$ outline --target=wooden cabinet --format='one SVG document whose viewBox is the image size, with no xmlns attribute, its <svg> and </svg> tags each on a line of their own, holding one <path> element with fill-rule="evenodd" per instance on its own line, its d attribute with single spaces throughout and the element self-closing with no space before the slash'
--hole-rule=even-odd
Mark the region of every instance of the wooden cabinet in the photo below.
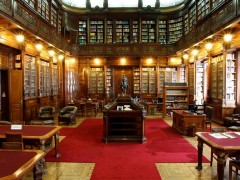
<svg viewBox="0 0 240 180">
<path fill-rule="evenodd" d="M 133 74 L 133 84 L 134 82 L 133 89 L 133 94 L 135 95 L 139 95 L 140 93 L 140 68 L 138 67 L 134 67 Z"/>
<path fill-rule="evenodd" d="M 125 21 L 127 20 L 123 21 L 116 21 L 116 42 L 119 43 L 129 43 L 130 41 L 130 26 L 129 21 Z"/>
<path fill-rule="evenodd" d="M 132 24 L 132 42 L 134 43 L 138 43 L 139 41 L 138 42 L 139 38 L 139 24 L 137 20 L 134 20 Z"/>
<path fill-rule="evenodd" d="M 164 89 L 163 108 L 163 118 L 168 117 L 172 117 L 172 110 L 184 110 L 188 109 L 189 94 L 188 93 L 188 86 L 186 86 L 186 83 L 165 83 Z"/>
<path fill-rule="evenodd" d="M 104 24 L 103 22 L 105 21 L 90 21 L 90 43 L 103 43 L 104 41 Z"/>
<path fill-rule="evenodd" d="M 169 27 L 169 36 L 168 43 L 171 44 L 176 42 L 182 37 L 183 33 L 183 24 L 182 17 L 175 19 L 173 19 L 168 21 Z"/>
<path fill-rule="evenodd" d="M 106 105 L 104 110 L 103 111 L 103 116 L 104 122 L 103 126 L 104 131 L 103 136 L 103 140 L 106 144 L 107 143 L 111 141 L 131 141 L 142 142 L 140 143 L 146 142 L 144 120 L 145 122 L 146 115 L 146 111 L 143 107 L 142 105 L 138 104 L 135 102 L 131 101 L 131 97 L 125 96 L 119 96 L 115 102 L 111 104 Z M 126 110 L 127 107 L 131 109 L 132 110 Z"/>
<path fill-rule="evenodd" d="M 89 94 L 103 94 L 104 92 L 104 71 L 103 67 L 92 67 L 90 68 L 89 81 Z"/>
<path fill-rule="evenodd" d="M 21 54 L 17 54 L 16 56 L 15 54 L 15 69 L 21 69 L 22 67 Z"/>
<path fill-rule="evenodd" d="M 143 20 L 142 23 L 142 30 L 141 35 L 142 43 L 152 43 L 156 42 L 156 21 L 154 20 Z"/>
<path fill-rule="evenodd" d="M 107 67 L 106 70 L 106 94 L 111 94 L 112 92 L 112 68 L 111 67 Z"/>
<path fill-rule="evenodd" d="M 147 93 L 151 94 L 152 93 L 156 93 L 156 68 L 154 67 L 142 67 L 141 77 L 142 76 L 141 82 L 142 84 L 141 93 Z"/>
<path fill-rule="evenodd" d="M 113 21 L 107 21 L 107 27 L 106 38 L 106 42 L 109 43 L 113 43 Z"/>
<path fill-rule="evenodd" d="M 81 21 L 79 21 L 79 29 L 78 34 L 79 32 L 78 36 L 80 46 L 81 45 L 83 45 L 87 43 L 87 21 L 85 20 Z"/>
<path fill-rule="evenodd" d="M 57 64 L 53 64 L 52 69 L 52 95 L 58 95 L 59 93 L 59 88 L 58 83 L 59 85 L 58 70 L 58 66 Z"/>
<path fill-rule="evenodd" d="M 50 96 L 51 94 L 51 82 L 49 62 L 42 60 L 40 60 L 39 65 L 40 72 L 39 77 L 39 96 L 41 97 L 46 96 Z"/>
<path fill-rule="evenodd" d="M 37 97 L 37 76 L 36 65 L 36 61 L 35 57 L 27 55 L 25 55 L 24 58 L 24 97 L 25 99 L 29 98 L 33 98 Z"/>
<path fill-rule="evenodd" d="M 158 38 L 159 38 L 158 40 L 160 44 L 167 44 L 167 21 L 165 20 L 159 20 L 159 26 L 158 24 L 159 28 L 158 26 L 159 31 L 158 29 L 159 33 Z"/>
</svg>

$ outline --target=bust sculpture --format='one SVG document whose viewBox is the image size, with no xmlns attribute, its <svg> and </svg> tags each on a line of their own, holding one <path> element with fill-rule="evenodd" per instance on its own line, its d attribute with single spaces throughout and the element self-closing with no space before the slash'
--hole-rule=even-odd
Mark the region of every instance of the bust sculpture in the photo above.
<svg viewBox="0 0 240 180">
<path fill-rule="evenodd" d="M 123 94 L 126 94 L 126 90 L 128 87 L 128 81 L 126 76 L 124 75 L 126 74 L 123 74 L 121 80 L 121 87 Z"/>
</svg>

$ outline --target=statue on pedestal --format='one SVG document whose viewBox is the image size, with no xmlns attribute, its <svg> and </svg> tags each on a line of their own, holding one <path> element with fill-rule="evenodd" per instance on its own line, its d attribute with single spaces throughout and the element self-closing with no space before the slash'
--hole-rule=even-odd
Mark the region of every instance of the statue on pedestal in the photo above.
<svg viewBox="0 0 240 180">
<path fill-rule="evenodd" d="M 123 74 L 121 80 L 121 84 L 122 94 L 125 95 L 126 95 L 126 89 L 129 87 L 127 77 L 126 78 L 125 74 Z"/>
</svg>

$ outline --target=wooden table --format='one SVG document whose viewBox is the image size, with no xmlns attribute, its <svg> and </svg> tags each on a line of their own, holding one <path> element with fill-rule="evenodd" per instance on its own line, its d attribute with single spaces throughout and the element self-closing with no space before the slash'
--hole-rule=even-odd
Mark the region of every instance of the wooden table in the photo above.
<svg viewBox="0 0 240 180">
<path fill-rule="evenodd" d="M 83 117 L 84 115 L 84 111 L 86 103 L 86 101 L 76 100 L 73 102 L 68 103 L 68 105 L 77 106 L 77 108 L 81 110 L 82 114 Z M 91 101 L 92 109 L 93 109 L 95 113 L 95 117 L 97 117 L 99 106 L 99 105 L 101 101 Z"/>
<path fill-rule="evenodd" d="M 197 168 L 198 170 L 202 170 L 202 161 L 203 145 L 204 143 L 207 145 L 216 152 L 217 158 L 217 168 L 218 180 L 223 180 L 224 178 L 224 169 L 227 157 L 231 155 L 231 154 L 240 153 L 240 135 L 237 134 L 233 132 L 231 134 L 237 138 L 230 139 L 232 138 L 230 138 L 218 139 L 210 135 L 210 133 L 206 132 L 197 132 L 196 135 L 198 139 L 198 164 Z"/>
<path fill-rule="evenodd" d="M 61 128 L 60 126 L 41 126 L 27 125 L 23 125 L 22 130 L 11 130 L 11 125 L 0 125 L 0 139 L 3 141 L 5 138 L 5 133 L 7 132 L 18 133 L 22 133 L 24 142 L 32 141 L 38 143 L 40 146 L 41 150 L 45 151 L 45 142 L 50 138 L 54 137 L 55 145 L 55 157 L 57 157 L 57 158 L 61 156 L 59 153 L 59 132 Z"/>
<path fill-rule="evenodd" d="M 172 126 L 183 135 L 187 135 L 187 136 L 191 135 L 191 128 L 194 127 L 196 128 L 196 132 L 203 131 L 204 131 L 205 125 L 205 121 L 206 115 L 204 114 L 199 115 L 192 113 L 184 113 L 187 111 L 181 110 L 172 110 L 173 114 L 173 122 Z"/>
<path fill-rule="evenodd" d="M 41 160 L 45 154 L 42 150 L 26 150 L 22 151 L 14 150 L 0 150 L 0 168 L 1 166 L 0 175 L 0 179 L 9 180 L 18 179 L 22 179 L 27 173 L 33 169 L 33 173 L 34 179 L 42 179 L 42 172 L 43 168 Z"/>
</svg>

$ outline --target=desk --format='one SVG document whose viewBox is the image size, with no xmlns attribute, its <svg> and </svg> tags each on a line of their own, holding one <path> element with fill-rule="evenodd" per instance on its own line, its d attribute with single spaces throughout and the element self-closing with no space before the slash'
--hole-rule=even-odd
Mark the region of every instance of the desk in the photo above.
<svg viewBox="0 0 240 180">
<path fill-rule="evenodd" d="M 92 109 L 93 109 L 95 113 L 95 117 L 97 117 L 99 105 L 99 101 L 91 101 Z M 84 112 L 85 112 L 85 108 L 86 102 L 84 101 L 80 101 L 78 102 L 80 106 L 80 109 L 82 109 L 82 117 Z"/>
<path fill-rule="evenodd" d="M 204 131 L 205 125 L 205 119 L 206 115 L 205 114 L 199 115 L 191 113 L 185 113 L 184 110 L 172 110 L 173 114 L 173 122 L 172 126 L 178 131 L 182 134 L 185 135 L 189 135 L 191 134 L 190 129 L 191 126 L 195 126 L 196 128 L 196 132 L 203 131 Z"/>
<path fill-rule="evenodd" d="M 41 160 L 45 154 L 43 151 L 39 150 L 26 150 L 22 151 L 4 150 L 0 150 L 0 158 L 1 156 L 0 163 L 1 170 L 0 173 L 0 179 L 8 180 L 17 179 L 22 179 L 24 175 L 26 175 L 29 171 L 33 169 L 34 180 L 35 179 L 42 179 L 42 171 L 43 169 Z"/>
<path fill-rule="evenodd" d="M 198 164 L 197 169 L 200 170 L 202 169 L 202 159 L 203 145 L 204 143 L 207 145 L 216 152 L 217 156 L 217 168 L 218 180 L 223 180 L 224 178 L 224 169 L 227 157 L 232 154 L 239 153 L 240 151 L 240 136 L 233 132 L 231 134 L 237 138 L 230 139 L 232 138 L 220 139 L 218 139 L 211 136 L 210 133 L 206 132 L 197 132 L 196 135 L 198 139 Z"/>
<path fill-rule="evenodd" d="M 54 135 L 55 145 L 55 157 L 57 157 L 57 158 L 61 156 L 59 153 L 59 130 L 62 128 L 58 126 L 39 126 L 27 125 L 23 125 L 23 126 L 22 130 L 11 130 L 11 126 L 9 125 L 0 125 L 0 139 L 3 140 L 5 139 L 5 133 L 8 132 L 22 133 L 24 142 L 31 141 L 38 143 L 40 146 L 41 150 L 45 151 L 45 143 L 48 139 L 53 137 Z"/>
</svg>

